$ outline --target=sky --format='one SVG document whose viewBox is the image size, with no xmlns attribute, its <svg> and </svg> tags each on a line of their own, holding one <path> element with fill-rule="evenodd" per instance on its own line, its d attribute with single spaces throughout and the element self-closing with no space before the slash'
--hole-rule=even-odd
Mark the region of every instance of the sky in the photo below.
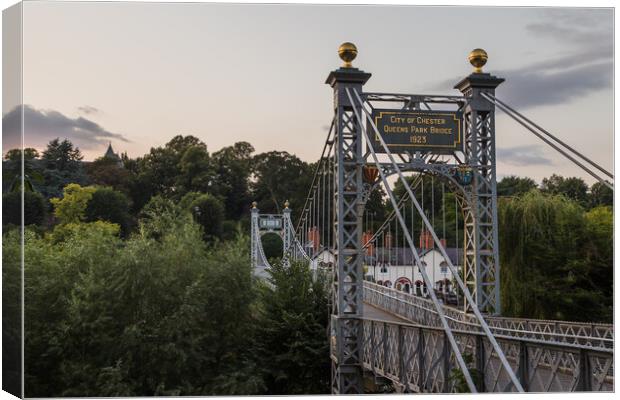
<svg viewBox="0 0 620 400">
<path fill-rule="evenodd" d="M 328 73 L 341 65 L 336 51 L 342 41 L 355 42 L 359 53 L 353 65 L 373 74 L 364 91 L 435 94 L 459 94 L 452 86 L 473 70 L 466 57 L 472 48 L 483 47 L 490 56 L 484 71 L 507 79 L 496 91 L 497 96 L 611 171 L 613 164 L 613 10 L 607 9 L 289 5 L 259 5 L 176 3 L 74 3 L 30 1 L 24 4 L 23 49 L 23 94 L 25 122 L 25 146 L 41 149 L 54 137 L 69 137 L 82 151 L 88 161 L 102 155 L 110 141 L 116 152 L 127 152 L 130 157 L 142 156 L 155 146 L 162 146 L 176 134 L 198 136 L 212 152 L 241 140 L 250 142 L 258 151 L 288 151 L 311 163 L 319 158 L 333 112 L 331 88 L 324 83 Z M 514 174 L 539 180 L 554 173 L 581 177 L 591 184 L 594 180 L 499 111 L 496 118 L 497 167 L 499 177 Z M 3 105 L 3 152 L 17 145 L 10 134 L 19 130 L 19 116 L 8 102 Z"/>
</svg>

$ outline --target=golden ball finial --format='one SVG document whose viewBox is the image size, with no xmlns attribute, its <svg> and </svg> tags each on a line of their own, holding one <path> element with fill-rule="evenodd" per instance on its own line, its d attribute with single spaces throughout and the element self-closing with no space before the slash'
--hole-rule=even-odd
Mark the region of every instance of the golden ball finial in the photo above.
<svg viewBox="0 0 620 400">
<path fill-rule="evenodd" d="M 252 208 L 255 209 L 257 208 L 257 203 L 258 202 L 254 201 L 252 203 Z"/>
<path fill-rule="evenodd" d="M 286 200 L 284 204 L 285 208 L 289 208 L 289 204 L 290 204 L 288 200 Z"/>
<path fill-rule="evenodd" d="M 338 50 L 339 57 L 344 61 L 343 68 L 351 68 L 353 67 L 351 63 L 356 57 L 358 53 L 356 46 L 350 42 L 346 42 L 341 44 Z"/>
<path fill-rule="evenodd" d="M 482 68 L 486 63 L 488 59 L 488 55 L 485 50 L 480 48 L 476 48 L 469 53 L 468 59 L 472 66 L 474 66 L 474 73 L 482 73 Z"/>
</svg>

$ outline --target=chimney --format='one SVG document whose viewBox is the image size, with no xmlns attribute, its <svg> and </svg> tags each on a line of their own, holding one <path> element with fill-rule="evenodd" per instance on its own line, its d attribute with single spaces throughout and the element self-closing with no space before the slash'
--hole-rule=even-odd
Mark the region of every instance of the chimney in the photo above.
<svg viewBox="0 0 620 400">
<path fill-rule="evenodd" d="M 447 242 L 445 238 L 441 238 L 443 239 L 440 239 L 440 242 L 444 249 L 447 247 Z"/>
<path fill-rule="evenodd" d="M 373 233 L 371 231 L 367 231 L 363 233 L 362 238 L 362 245 L 366 245 L 371 239 L 373 237 Z M 374 240 L 373 242 L 370 242 L 366 248 L 365 253 L 368 256 L 373 256 L 375 248 L 374 244 Z"/>
<path fill-rule="evenodd" d="M 320 233 L 317 227 L 315 226 L 308 229 L 308 240 L 309 242 L 312 247 L 314 255 L 318 252 L 320 244 Z"/>
<path fill-rule="evenodd" d="M 425 250 L 430 249 L 434 247 L 433 237 L 427 229 L 423 229 L 420 234 L 420 243 L 419 245 L 420 249 L 424 249 Z"/>
</svg>

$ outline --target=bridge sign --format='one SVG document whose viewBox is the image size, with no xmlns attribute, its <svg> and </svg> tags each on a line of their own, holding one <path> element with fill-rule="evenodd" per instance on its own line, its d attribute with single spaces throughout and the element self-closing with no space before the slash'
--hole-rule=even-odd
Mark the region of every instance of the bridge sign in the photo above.
<svg viewBox="0 0 620 400">
<path fill-rule="evenodd" d="M 417 151 L 446 153 L 462 150 L 462 117 L 460 113 L 448 111 L 422 111 L 383 109 L 374 109 L 372 113 L 372 119 L 386 144 L 392 153 Z M 371 144 L 376 152 L 381 153 L 385 152 L 379 140 L 375 135 Z"/>
<path fill-rule="evenodd" d="M 268 214 L 266 215 L 262 215 L 259 220 L 259 229 L 272 231 L 275 230 L 282 230 L 282 215 L 274 215 Z"/>
</svg>

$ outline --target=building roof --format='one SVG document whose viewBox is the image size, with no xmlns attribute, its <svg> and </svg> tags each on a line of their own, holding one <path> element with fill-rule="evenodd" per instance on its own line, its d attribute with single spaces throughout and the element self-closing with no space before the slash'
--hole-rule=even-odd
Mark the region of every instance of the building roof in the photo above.
<svg viewBox="0 0 620 400">
<path fill-rule="evenodd" d="M 384 263 L 388 263 L 391 265 L 413 265 L 415 259 L 411 250 L 409 247 L 394 247 L 392 248 L 376 248 L 374 256 L 366 256 L 365 260 L 367 264 Z M 453 265 L 461 265 L 463 257 L 463 248 L 446 247 L 445 250 Z M 437 249 L 417 249 L 421 258 L 433 250 L 440 251 Z"/>
<path fill-rule="evenodd" d="M 120 158 L 113 150 L 110 142 L 106 152 L 104 155 L 104 158 L 108 158 L 116 160 L 120 160 Z"/>
</svg>

